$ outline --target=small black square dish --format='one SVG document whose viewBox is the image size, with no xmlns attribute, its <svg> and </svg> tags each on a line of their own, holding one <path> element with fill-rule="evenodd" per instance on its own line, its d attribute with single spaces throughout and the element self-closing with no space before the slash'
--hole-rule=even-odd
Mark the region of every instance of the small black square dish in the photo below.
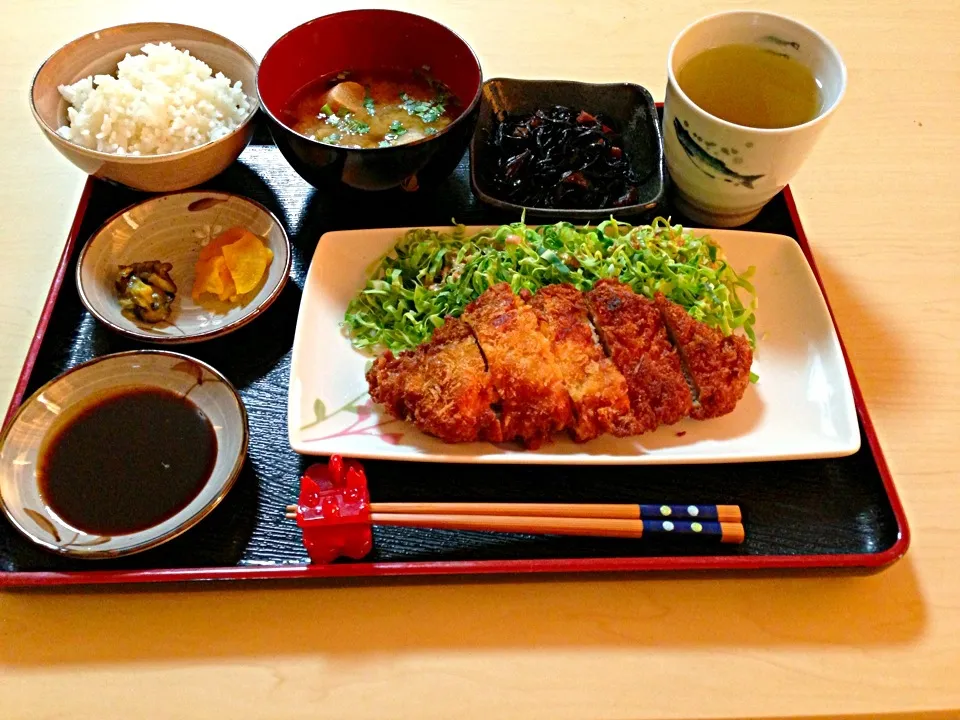
<svg viewBox="0 0 960 720">
<path fill-rule="evenodd" d="M 628 83 L 596 84 L 572 81 L 497 78 L 486 81 L 482 88 L 478 122 L 470 146 L 470 178 L 473 192 L 485 204 L 518 215 L 525 210 L 527 217 L 563 219 L 574 222 L 633 218 L 652 213 L 664 197 L 665 179 L 662 138 L 654 99 L 644 87 Z M 603 206 L 591 207 L 593 200 Z"/>
</svg>

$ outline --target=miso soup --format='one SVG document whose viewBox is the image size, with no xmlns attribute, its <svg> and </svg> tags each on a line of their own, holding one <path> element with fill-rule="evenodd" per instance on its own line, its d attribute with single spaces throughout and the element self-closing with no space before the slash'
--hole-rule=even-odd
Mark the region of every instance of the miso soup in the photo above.
<svg viewBox="0 0 960 720">
<path fill-rule="evenodd" d="M 694 56 L 681 67 L 677 75 L 677 81 L 690 100 L 710 114 L 733 123 L 754 128 L 784 128 L 802 124 L 814 119 L 820 111 L 821 101 L 818 83 L 811 70 L 798 61 L 774 50 L 747 44 L 732 44 L 706 50 Z"/>
<path fill-rule="evenodd" d="M 321 79 L 308 85 L 293 96 L 285 108 L 285 121 L 298 133 L 327 144 L 357 148 L 381 148 L 408 143 L 438 133 L 448 126 L 461 111 L 458 101 L 443 84 L 432 79 L 425 71 L 378 70 L 341 72 Z"/>
</svg>

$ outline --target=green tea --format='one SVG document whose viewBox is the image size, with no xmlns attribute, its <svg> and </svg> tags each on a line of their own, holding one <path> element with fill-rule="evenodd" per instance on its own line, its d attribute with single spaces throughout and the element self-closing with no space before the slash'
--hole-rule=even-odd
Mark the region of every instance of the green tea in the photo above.
<svg viewBox="0 0 960 720">
<path fill-rule="evenodd" d="M 799 125 L 814 119 L 819 111 L 821 102 L 818 84 L 812 72 L 806 66 L 782 53 L 748 44 L 731 44 L 706 50 L 694 56 L 683 65 L 677 76 L 679 85 L 693 103 L 712 115 L 736 124 L 758 128 L 784 128 Z"/>
</svg>

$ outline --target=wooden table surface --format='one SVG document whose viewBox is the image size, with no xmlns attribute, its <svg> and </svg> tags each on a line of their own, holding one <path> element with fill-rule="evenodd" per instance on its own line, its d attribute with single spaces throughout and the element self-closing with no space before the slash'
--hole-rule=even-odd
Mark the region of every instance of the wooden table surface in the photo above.
<svg viewBox="0 0 960 720">
<path fill-rule="evenodd" d="M 168 589 L 0 593 L 0 718 L 384 718 L 526 718 L 771 717 L 867 715 L 960 717 L 960 532 L 952 510 L 959 507 L 960 413 L 960 211 L 957 160 L 960 155 L 960 5 L 954 0 L 902 4 L 894 0 L 754 0 L 752 7 L 783 11 L 811 24 L 834 41 L 849 66 L 848 96 L 792 186 L 838 321 L 912 526 L 913 544 L 905 559 L 873 577 L 596 577 L 403 582 L 347 586 L 176 586 Z M 85 178 L 46 142 L 30 117 L 26 93 L 32 74 L 49 53 L 78 35 L 110 25 L 141 20 L 169 20 L 201 25 L 225 34 L 260 56 L 275 38 L 298 23 L 347 3 L 270 2 L 254 16 L 240 3 L 119 0 L 5 0 L 0 36 L 0 123 L 8 130 L 0 155 L 0 394 L 5 402 L 13 390 Z M 487 77 L 502 75 L 640 82 L 662 99 L 668 45 L 683 27 L 700 16 L 742 5 L 737 2 L 413 0 L 393 5 L 431 16 L 457 29 L 478 52 Z"/>
</svg>

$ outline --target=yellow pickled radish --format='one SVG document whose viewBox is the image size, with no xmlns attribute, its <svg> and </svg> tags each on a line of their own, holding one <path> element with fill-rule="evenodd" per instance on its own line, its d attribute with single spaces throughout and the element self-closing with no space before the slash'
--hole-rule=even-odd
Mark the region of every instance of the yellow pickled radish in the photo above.
<svg viewBox="0 0 960 720">
<path fill-rule="evenodd" d="M 193 299 L 197 300 L 205 293 L 213 294 L 221 301 L 235 301 L 258 286 L 273 257 L 273 253 L 256 235 L 241 227 L 232 227 L 214 238 L 201 250 L 195 268 L 195 279 L 192 291 Z"/>
<path fill-rule="evenodd" d="M 210 241 L 205 247 L 201 249 L 199 256 L 199 260 L 206 260 L 219 254 L 222 247 L 237 241 L 250 232 L 241 227 L 233 227 L 224 231 Z"/>
<path fill-rule="evenodd" d="M 235 286 L 235 282 L 223 256 L 218 256 L 213 259 L 222 283 L 222 289 L 217 298 L 222 301 L 234 301 L 237 296 L 237 291 Z"/>
<path fill-rule="evenodd" d="M 195 269 L 195 279 L 191 295 L 197 301 L 203 293 L 208 293 L 215 295 L 222 300 L 226 300 L 236 292 L 235 284 L 222 255 L 217 255 L 198 262 Z"/>
<path fill-rule="evenodd" d="M 237 295 L 242 295 L 256 288 L 272 258 L 273 254 L 257 237 L 251 234 L 247 234 L 241 239 L 222 248 L 223 257 L 235 284 Z"/>
</svg>

